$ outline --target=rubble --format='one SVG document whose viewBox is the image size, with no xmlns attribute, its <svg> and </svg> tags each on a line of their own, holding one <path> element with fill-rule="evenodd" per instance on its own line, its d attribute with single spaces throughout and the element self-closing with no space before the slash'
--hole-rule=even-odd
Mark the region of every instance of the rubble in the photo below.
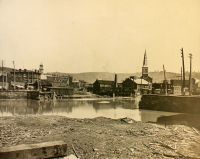
<svg viewBox="0 0 200 159">
<path fill-rule="evenodd" d="M 2 117 L 0 119 L 0 148 L 22 144 L 28 144 L 61 140 L 68 143 L 68 156 L 72 155 L 77 158 L 93 158 L 97 159 L 110 158 L 154 158 L 200 158 L 200 139 L 199 130 L 183 125 L 171 125 L 165 126 L 149 123 L 138 122 L 127 118 L 115 120 L 101 117 L 92 119 L 73 119 L 64 117 L 56 116 L 32 115 L 34 116 L 24 116 Z"/>
</svg>

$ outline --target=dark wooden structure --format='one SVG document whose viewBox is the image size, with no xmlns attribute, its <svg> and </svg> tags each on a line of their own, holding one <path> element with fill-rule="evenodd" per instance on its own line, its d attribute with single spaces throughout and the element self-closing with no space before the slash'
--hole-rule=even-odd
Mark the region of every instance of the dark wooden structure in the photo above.
<svg viewBox="0 0 200 159">
<path fill-rule="evenodd" d="M 114 89 L 115 87 L 115 83 L 114 81 L 104 80 L 96 80 L 93 84 L 93 93 L 96 94 L 101 95 L 105 95 L 112 96 L 113 94 Z"/>
<path fill-rule="evenodd" d="M 151 83 L 149 83 L 145 80 L 140 78 L 138 78 L 131 76 L 133 77 L 127 78 L 127 79 L 123 81 L 122 86 L 123 97 L 124 96 L 128 96 L 135 95 L 138 93 L 143 94 L 147 94 L 151 92 Z"/>
<path fill-rule="evenodd" d="M 67 145 L 65 142 L 61 141 L 55 141 L 53 142 L 48 142 L 33 144 L 28 144 L 20 145 L 9 147 L 4 147 L 0 149 L 0 159 L 37 159 L 48 158 L 52 158 L 63 157 L 67 155 Z"/>
</svg>

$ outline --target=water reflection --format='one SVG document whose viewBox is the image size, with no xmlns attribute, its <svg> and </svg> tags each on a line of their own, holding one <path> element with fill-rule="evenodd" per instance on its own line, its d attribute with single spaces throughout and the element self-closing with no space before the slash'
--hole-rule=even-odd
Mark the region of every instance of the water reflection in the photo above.
<svg viewBox="0 0 200 159">
<path fill-rule="evenodd" d="M 169 116 L 177 113 L 162 112 L 156 111 L 140 110 L 136 108 L 138 108 L 138 101 L 128 99 L 118 100 L 100 99 L 102 100 L 92 99 L 94 100 L 88 99 L 90 100 L 74 100 L 54 101 L 56 102 L 50 101 L 45 101 L 23 100 L 0 100 L 0 116 L 26 115 L 32 114 L 32 115 L 36 114 L 49 115 L 59 115 L 68 117 L 73 118 L 91 118 L 103 116 L 104 117 L 116 119 L 119 118 L 128 117 L 138 121 L 148 122 L 146 121 L 156 122 L 158 117 L 164 116 Z"/>
<path fill-rule="evenodd" d="M 178 115 L 166 116 L 162 116 L 157 118 L 157 122 L 160 124 L 169 125 L 185 125 L 196 128 L 200 130 L 200 115 L 198 114 L 176 114 Z"/>
</svg>

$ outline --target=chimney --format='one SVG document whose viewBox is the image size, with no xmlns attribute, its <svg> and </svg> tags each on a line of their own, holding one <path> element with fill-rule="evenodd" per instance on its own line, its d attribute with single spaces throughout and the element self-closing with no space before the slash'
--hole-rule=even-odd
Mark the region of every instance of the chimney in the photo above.
<svg viewBox="0 0 200 159">
<path fill-rule="evenodd" d="M 114 85 L 115 83 L 115 88 L 117 88 L 117 74 L 115 74 Z"/>
</svg>

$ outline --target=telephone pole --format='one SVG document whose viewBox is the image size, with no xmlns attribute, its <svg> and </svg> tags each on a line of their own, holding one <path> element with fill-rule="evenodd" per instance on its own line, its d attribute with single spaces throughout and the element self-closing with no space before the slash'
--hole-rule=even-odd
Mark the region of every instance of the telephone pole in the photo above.
<svg viewBox="0 0 200 159">
<path fill-rule="evenodd" d="M 168 90 L 167 85 L 166 72 L 164 64 L 163 67 L 164 78 L 165 90 L 165 92 L 166 96 L 168 92 L 167 93 Z"/>
<path fill-rule="evenodd" d="M 2 62 L 2 89 L 4 89 L 4 71 L 3 66 L 4 68 L 3 59 Z"/>
<path fill-rule="evenodd" d="M 192 54 L 189 54 L 190 62 L 190 68 L 189 81 L 189 95 L 192 95 L 192 80 L 191 82 L 192 78 Z"/>
<path fill-rule="evenodd" d="M 185 69 L 184 56 L 183 47 L 181 50 L 182 64 L 183 72 L 183 76 L 182 89 L 182 94 L 185 95 L 185 89 L 184 91 L 185 87 Z"/>
<path fill-rule="evenodd" d="M 183 75 L 182 70 L 182 66 L 181 68 L 181 81 L 183 84 L 183 76 L 182 73 Z"/>
<path fill-rule="evenodd" d="M 13 72 L 14 71 L 13 79 L 14 87 L 14 91 L 15 89 L 15 61 L 13 61 L 13 70 L 14 68 Z"/>
</svg>

